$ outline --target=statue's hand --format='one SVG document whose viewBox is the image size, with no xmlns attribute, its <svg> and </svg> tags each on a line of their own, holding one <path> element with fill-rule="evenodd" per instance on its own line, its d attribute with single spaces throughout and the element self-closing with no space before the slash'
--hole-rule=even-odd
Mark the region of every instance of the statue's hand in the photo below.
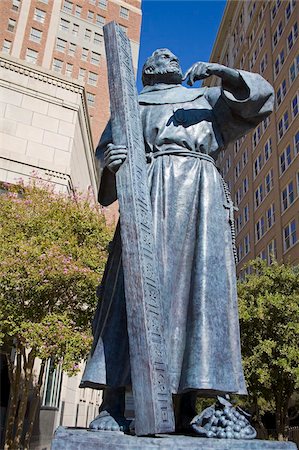
<svg viewBox="0 0 299 450">
<path fill-rule="evenodd" d="M 104 157 L 105 167 L 107 167 L 111 172 L 116 173 L 120 167 L 124 162 L 127 156 L 127 150 L 126 146 L 122 145 L 115 145 L 111 143 L 109 144 L 108 144 L 106 149 L 104 153 Z"/>
<path fill-rule="evenodd" d="M 199 80 L 204 79 L 212 75 L 214 71 L 214 67 L 212 66 L 219 66 L 218 64 L 201 62 L 197 62 L 190 67 L 185 74 L 183 78 L 183 81 L 187 79 L 188 81 L 187 80 L 188 85 L 192 86 L 193 85 L 195 81 Z"/>
</svg>

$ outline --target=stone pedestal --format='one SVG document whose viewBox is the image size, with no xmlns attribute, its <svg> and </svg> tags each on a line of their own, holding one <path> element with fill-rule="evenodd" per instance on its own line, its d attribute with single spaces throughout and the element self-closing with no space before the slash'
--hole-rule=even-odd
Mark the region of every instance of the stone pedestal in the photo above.
<svg viewBox="0 0 299 450">
<path fill-rule="evenodd" d="M 297 450 L 296 444 L 291 442 L 266 441 L 258 440 L 243 440 L 211 439 L 179 435 L 161 435 L 153 437 L 138 437 L 125 434 L 121 432 L 103 431 L 95 431 L 84 429 L 59 427 L 56 431 L 52 443 L 51 450 L 116 450 L 120 449 L 133 450 L 227 450 Z"/>
</svg>

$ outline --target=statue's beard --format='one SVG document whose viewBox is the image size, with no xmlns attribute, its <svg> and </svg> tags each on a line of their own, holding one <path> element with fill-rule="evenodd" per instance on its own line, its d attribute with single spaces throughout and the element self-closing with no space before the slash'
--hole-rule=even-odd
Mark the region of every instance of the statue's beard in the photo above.
<svg viewBox="0 0 299 450">
<path fill-rule="evenodd" d="M 152 85 L 160 83 L 171 84 L 181 84 L 183 75 L 180 67 L 174 67 L 168 68 L 170 67 L 166 68 L 162 68 L 156 69 L 156 71 L 148 77 L 148 83 L 146 84 Z"/>
</svg>

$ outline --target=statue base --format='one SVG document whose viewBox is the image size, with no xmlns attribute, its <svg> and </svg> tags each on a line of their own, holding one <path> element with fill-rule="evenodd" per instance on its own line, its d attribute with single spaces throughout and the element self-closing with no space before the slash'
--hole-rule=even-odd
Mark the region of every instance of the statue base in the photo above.
<svg viewBox="0 0 299 450">
<path fill-rule="evenodd" d="M 154 437 L 138 437 L 120 432 L 106 431 L 98 431 L 76 428 L 59 427 L 56 431 L 51 446 L 51 450 L 116 450 L 120 449 L 133 450 L 197 450 L 297 450 L 296 444 L 291 442 L 286 442 L 259 440 L 236 440 L 222 439 L 204 438 L 181 435 L 158 435 Z"/>
</svg>

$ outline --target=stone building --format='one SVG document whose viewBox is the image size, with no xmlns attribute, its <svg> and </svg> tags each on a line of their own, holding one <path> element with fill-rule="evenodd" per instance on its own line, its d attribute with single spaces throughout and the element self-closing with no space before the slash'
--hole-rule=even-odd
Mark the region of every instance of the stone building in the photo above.
<svg viewBox="0 0 299 450">
<path fill-rule="evenodd" d="M 141 17 L 140 0 L 2 0 L 0 7 L 0 182 L 14 183 L 21 178 L 25 180 L 36 175 L 54 183 L 56 189 L 71 194 L 76 188 L 84 192 L 91 186 L 96 196 L 98 184 L 94 158 L 94 149 L 109 116 L 109 101 L 105 53 L 103 39 L 103 25 L 112 20 L 119 22 L 131 41 L 134 65 L 137 70 Z M 53 431 L 59 425 L 86 426 L 97 413 L 101 398 L 100 393 L 89 389 L 78 389 L 80 374 L 70 379 L 49 361 L 45 375 L 41 408 L 35 429 L 31 448 L 48 448 Z M 9 385 L 1 358 L 1 393 L 8 393 Z M 1 403 L 1 430 L 3 425 L 7 395 L 3 395 Z M 111 221 L 117 213 L 112 210 Z"/>
<path fill-rule="evenodd" d="M 228 1 L 212 52 L 210 60 L 233 67 L 260 73 L 264 77 L 274 86 L 276 99 L 274 112 L 250 134 L 240 139 L 219 155 L 218 165 L 231 190 L 234 203 L 239 209 L 235 215 L 237 249 L 239 262 L 237 268 L 242 277 L 242 268 L 245 263 L 258 256 L 270 262 L 273 253 L 279 262 L 299 263 L 299 120 L 298 107 L 299 43 L 298 37 L 299 5 L 295 0 L 255 1 L 251 0 L 242 2 Z M 217 79 L 207 79 L 206 85 L 216 85 Z"/>
</svg>

